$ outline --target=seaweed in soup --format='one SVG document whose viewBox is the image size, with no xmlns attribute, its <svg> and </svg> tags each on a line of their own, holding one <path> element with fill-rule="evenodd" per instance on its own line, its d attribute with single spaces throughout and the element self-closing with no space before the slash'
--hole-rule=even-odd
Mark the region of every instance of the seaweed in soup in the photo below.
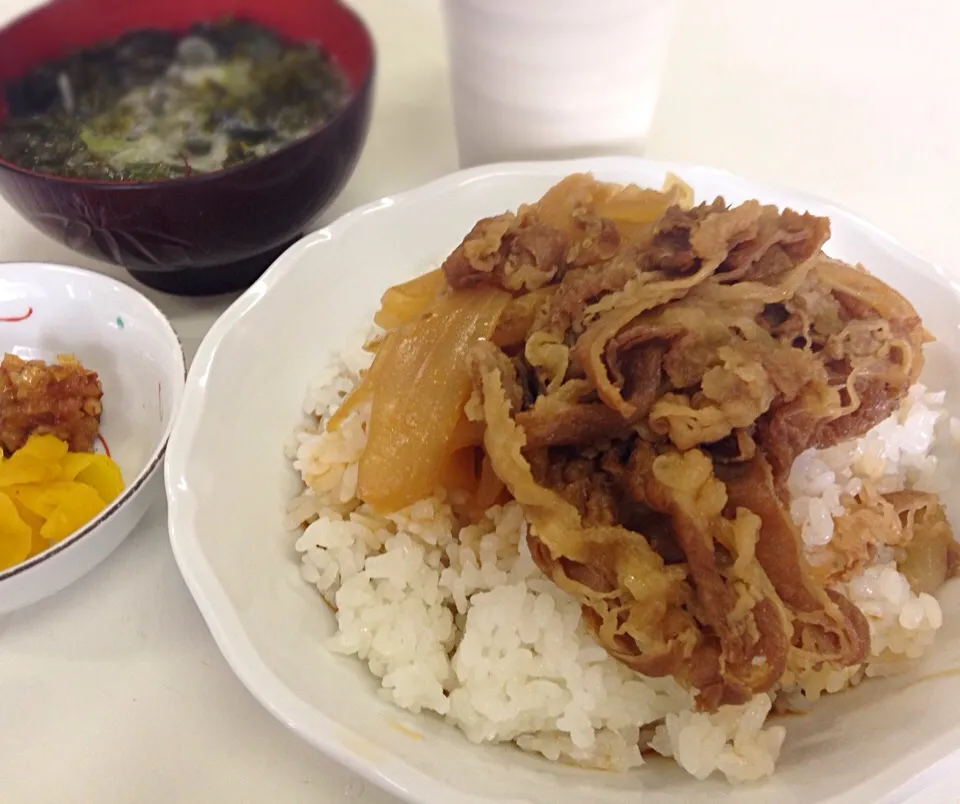
<svg viewBox="0 0 960 804">
<path fill-rule="evenodd" d="M 8 115 L 0 130 L 0 158 L 39 172 L 86 179 L 144 181 L 217 171 L 266 155 L 320 128 L 345 104 L 349 88 L 341 72 L 319 45 L 288 41 L 256 22 L 230 19 L 196 25 L 185 33 L 144 29 L 41 65 L 5 87 Z"/>
</svg>

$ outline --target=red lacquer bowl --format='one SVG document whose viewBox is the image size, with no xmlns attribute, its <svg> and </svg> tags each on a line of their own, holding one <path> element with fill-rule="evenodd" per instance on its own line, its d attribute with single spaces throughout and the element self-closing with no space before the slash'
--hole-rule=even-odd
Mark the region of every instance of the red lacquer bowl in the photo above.
<svg viewBox="0 0 960 804">
<path fill-rule="evenodd" d="M 226 292 L 248 286 L 288 244 L 304 231 L 304 227 L 334 200 L 351 175 L 366 137 L 372 100 L 375 57 L 371 36 L 359 17 L 336 0 L 55 0 L 0 30 L 0 83 L 16 78 L 43 62 L 144 27 L 183 31 L 195 23 L 215 20 L 227 15 L 254 20 L 290 39 L 320 41 L 345 74 L 353 95 L 343 110 L 320 130 L 270 155 L 224 171 L 157 182 L 103 182 L 63 178 L 37 173 L 0 160 L 0 192 L 24 217 L 44 233 L 82 253 L 119 264 L 146 285 L 169 292 L 192 295 Z M 6 112 L 0 96 L 0 122 Z"/>
</svg>

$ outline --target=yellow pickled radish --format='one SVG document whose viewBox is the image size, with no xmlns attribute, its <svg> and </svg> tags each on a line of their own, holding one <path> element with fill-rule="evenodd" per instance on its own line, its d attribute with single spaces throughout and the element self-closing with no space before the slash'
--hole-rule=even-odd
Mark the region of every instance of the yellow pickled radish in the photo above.
<svg viewBox="0 0 960 804">
<path fill-rule="evenodd" d="M 0 569 L 13 565 L 42 552 L 88 523 L 121 493 L 124 487 L 121 470 L 109 456 L 90 453 L 70 453 L 66 443 L 50 435 L 30 436 L 24 446 L 7 459 L 0 458 Z"/>
<path fill-rule="evenodd" d="M 6 494 L 0 493 L 0 571 L 9 568 L 25 560 L 30 554 L 33 534 L 30 526 L 21 518 L 13 501 Z"/>
<path fill-rule="evenodd" d="M 96 454 L 87 456 L 91 459 L 87 467 L 78 473 L 75 478 L 78 482 L 83 483 L 95 489 L 103 500 L 108 504 L 118 497 L 123 490 L 124 486 L 121 471 L 115 462 L 105 455 Z"/>
<path fill-rule="evenodd" d="M 33 531 L 32 534 L 30 551 L 27 557 L 28 559 L 33 557 L 42 553 L 50 547 L 52 543 L 43 538 L 39 533 L 39 531 Z"/>
<path fill-rule="evenodd" d="M 10 498 L 13 502 L 21 519 L 36 532 L 38 532 L 43 523 L 45 518 L 35 513 L 21 503 L 12 492 L 8 489 L 3 493 Z"/>
<path fill-rule="evenodd" d="M 58 505 L 50 515 L 40 530 L 40 536 L 51 542 L 56 543 L 80 528 L 99 514 L 107 505 L 94 488 L 75 482 L 68 492 L 57 495 Z"/>
<path fill-rule="evenodd" d="M 68 454 L 68 444 L 53 435 L 46 434 L 30 436 L 24 445 L 11 456 L 11 460 L 18 458 L 31 457 L 43 461 L 58 462 Z"/>
<path fill-rule="evenodd" d="M 0 463 L 0 487 L 7 487 L 15 484 L 30 483 L 41 483 L 59 479 L 62 472 L 60 462 L 68 453 L 68 445 L 50 434 L 41 436 L 31 436 L 23 447 L 15 452 L 10 458 Z"/>
<path fill-rule="evenodd" d="M 56 508 L 58 504 L 58 495 L 67 491 L 73 482 L 61 481 L 54 481 L 40 484 L 19 484 L 7 487 L 4 491 L 24 508 L 45 521 Z"/>
<path fill-rule="evenodd" d="M 42 484 L 12 486 L 5 490 L 9 494 L 29 511 L 45 520 L 49 518 L 57 508 L 61 506 L 63 501 L 84 493 L 84 489 L 92 489 L 90 485 L 75 481 L 54 481 Z M 92 490 L 100 496 L 96 489 Z"/>
<path fill-rule="evenodd" d="M 60 461 L 61 474 L 59 479 L 70 481 L 75 480 L 78 474 L 87 468 L 96 457 L 101 457 L 91 453 L 67 453 Z"/>
<path fill-rule="evenodd" d="M 32 537 L 30 550 L 28 558 L 41 553 L 49 547 L 50 543 L 40 535 L 40 530 L 45 521 L 45 519 L 32 512 L 24 506 L 17 499 L 12 498 L 17 511 L 21 518 L 30 528 L 32 532 Z"/>
</svg>

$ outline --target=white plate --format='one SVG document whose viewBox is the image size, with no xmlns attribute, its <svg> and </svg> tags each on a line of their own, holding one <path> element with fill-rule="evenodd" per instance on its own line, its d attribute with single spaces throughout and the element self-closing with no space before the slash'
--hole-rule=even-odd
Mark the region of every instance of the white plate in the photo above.
<svg viewBox="0 0 960 804">
<path fill-rule="evenodd" d="M 42 554 L 0 573 L 0 613 L 15 610 L 55 593 L 88 572 L 114 550 L 135 527 L 159 491 L 158 472 L 186 378 L 182 347 L 169 321 L 148 299 L 124 283 L 84 269 L 37 263 L 0 264 L 0 353 L 12 352 L 26 359 L 54 360 L 59 353 L 73 353 L 84 366 L 98 373 L 103 390 L 102 439 L 122 471 L 126 490 L 95 519 Z"/>
<path fill-rule="evenodd" d="M 664 760 L 623 776 L 556 766 L 507 747 L 476 747 L 435 718 L 411 716 L 378 699 L 375 682 L 358 660 L 330 655 L 321 644 L 332 631 L 335 619 L 299 575 L 293 536 L 280 527 L 284 503 L 298 486 L 281 448 L 300 418 L 306 387 L 336 351 L 368 324 L 384 288 L 436 266 L 478 219 L 536 199 L 554 182 L 572 171 L 592 170 L 599 179 L 659 186 L 669 169 L 690 182 L 701 200 L 723 194 L 730 203 L 755 198 L 831 216 L 834 232 L 826 251 L 844 260 L 859 261 L 910 297 L 939 341 L 930 347 L 924 381 L 960 402 L 960 286 L 941 271 L 910 254 L 883 233 L 837 207 L 801 193 L 760 185 L 716 170 L 618 157 L 561 163 L 517 164 L 473 169 L 356 210 L 292 247 L 213 327 L 196 356 L 168 453 L 166 472 L 171 540 L 180 569 L 225 657 L 245 685 L 270 712 L 305 739 L 369 779 L 414 803 L 584 804 L 706 802 L 731 791 L 720 779 L 698 783 Z M 811 715 L 787 719 L 788 735 L 777 775 L 769 782 L 736 790 L 737 802 L 898 802 L 924 782 L 923 772 L 960 747 L 960 722 L 951 703 L 960 697 L 960 675 L 942 672 L 960 668 L 960 606 L 948 599 L 946 623 L 924 677 L 876 682 L 823 702 Z"/>
</svg>

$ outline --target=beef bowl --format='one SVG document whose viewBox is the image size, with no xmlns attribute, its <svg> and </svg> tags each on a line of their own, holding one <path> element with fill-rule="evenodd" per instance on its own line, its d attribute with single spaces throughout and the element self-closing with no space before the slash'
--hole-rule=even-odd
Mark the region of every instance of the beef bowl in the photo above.
<svg viewBox="0 0 960 804">
<path fill-rule="evenodd" d="M 250 284 L 336 197 L 349 178 L 362 150 L 369 124 L 375 60 L 372 38 L 358 15 L 336 0 L 170 0 L 164 4 L 149 0 L 54 0 L 0 30 L 0 193 L 26 219 L 44 233 L 79 252 L 120 265 L 145 285 L 176 294 L 199 295 L 237 290 Z"/>
</svg>

